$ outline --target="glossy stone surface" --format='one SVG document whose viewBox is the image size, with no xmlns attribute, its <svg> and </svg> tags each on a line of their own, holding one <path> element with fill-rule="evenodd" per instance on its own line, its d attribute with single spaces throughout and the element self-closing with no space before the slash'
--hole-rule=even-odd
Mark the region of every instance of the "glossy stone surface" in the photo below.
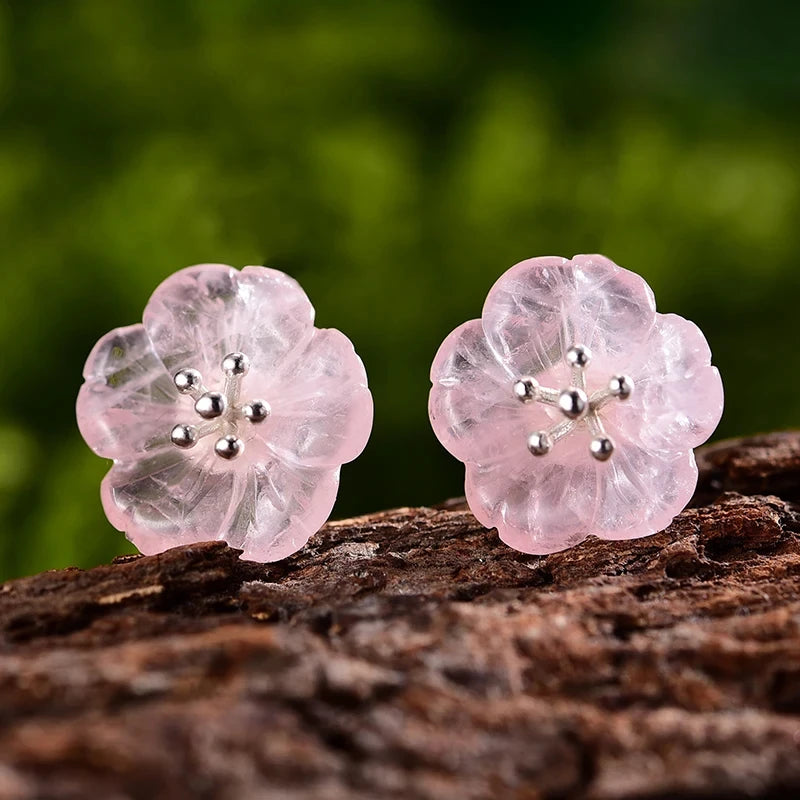
<svg viewBox="0 0 800 800">
<path fill-rule="evenodd" d="M 364 367 L 346 336 L 334 329 L 315 329 L 313 308 L 298 283 L 283 273 L 261 267 L 247 267 L 240 272 L 225 265 L 200 265 L 177 272 L 158 287 L 144 311 L 144 323 L 112 331 L 98 342 L 87 361 L 77 404 L 77 419 L 82 436 L 97 454 L 115 461 L 102 486 L 102 503 L 109 520 L 146 555 L 195 541 L 222 540 L 244 550 L 244 557 L 262 561 L 278 560 L 298 550 L 327 520 L 337 495 L 340 466 L 360 455 L 371 433 L 373 407 Z M 256 424 L 234 411 L 209 425 L 235 426 L 246 447 L 238 458 L 226 461 L 213 452 L 218 433 L 201 438 L 191 450 L 173 446 L 169 435 L 175 425 L 203 423 L 194 410 L 195 397 L 177 392 L 172 376 L 180 369 L 198 369 L 208 391 L 224 391 L 226 378 L 221 365 L 226 355 L 241 352 L 249 358 L 249 369 L 241 380 L 242 405 L 259 398 L 269 403 L 271 414 Z"/>
<path fill-rule="evenodd" d="M 642 278 L 601 256 L 580 255 L 570 259 L 548 257 L 526 260 L 508 270 L 489 292 L 481 319 L 464 323 L 447 337 L 437 353 L 431 370 L 430 419 L 437 437 L 448 451 L 466 464 L 466 493 L 470 508 L 483 525 L 496 528 L 504 542 L 523 552 L 544 554 L 575 545 L 591 534 L 612 540 L 646 536 L 663 529 L 691 498 L 698 477 L 692 449 L 707 439 L 718 424 L 723 408 L 722 384 L 703 334 L 694 324 L 676 315 L 656 313 L 653 293 Z M 553 406 L 520 402 L 512 388 L 520 376 L 530 375 L 542 386 L 567 388 L 572 380 L 567 355 L 573 345 L 587 346 L 593 355 L 585 373 L 588 394 L 606 389 L 610 376 L 622 374 L 632 377 L 636 391 L 625 402 L 615 398 L 597 412 L 614 444 L 614 454 L 604 463 L 590 457 L 591 432 L 582 420 L 544 456 L 532 456 L 526 445 L 531 432 L 550 429 L 564 417 Z"/>
</svg>

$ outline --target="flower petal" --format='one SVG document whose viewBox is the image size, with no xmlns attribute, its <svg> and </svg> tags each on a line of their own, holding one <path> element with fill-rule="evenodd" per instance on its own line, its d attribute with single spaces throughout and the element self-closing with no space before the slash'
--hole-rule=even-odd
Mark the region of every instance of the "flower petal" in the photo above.
<svg viewBox="0 0 800 800">
<path fill-rule="evenodd" d="M 689 450 L 675 454 L 657 453 L 641 448 L 630 442 L 618 442 L 614 454 L 608 462 L 598 464 L 598 474 L 607 469 L 608 473 L 598 485 L 600 494 L 592 532 L 601 538 L 615 540 L 631 539 L 649 535 L 664 529 L 687 505 L 695 491 L 698 474 L 693 452 Z"/>
<path fill-rule="evenodd" d="M 336 329 L 316 330 L 304 350 L 287 361 L 282 369 L 262 375 L 251 374 L 253 379 L 245 384 L 245 391 L 269 402 L 272 412 L 268 420 L 258 426 L 252 426 L 252 432 L 266 443 L 270 449 L 282 459 L 297 464 L 315 467 L 337 467 L 356 458 L 365 447 L 372 429 L 373 403 L 364 366 L 347 337 Z"/>
<path fill-rule="evenodd" d="M 240 272 L 226 265 L 206 264 L 181 270 L 169 277 L 156 289 L 145 310 L 143 320 L 155 350 L 171 373 L 186 366 L 200 370 L 209 387 L 216 387 L 222 380 L 220 364 L 226 354 L 237 351 L 246 352 L 254 371 L 273 370 L 283 362 L 294 349 L 304 346 L 313 333 L 313 307 L 298 283 L 282 272 L 261 267 L 247 267 Z"/>
<path fill-rule="evenodd" d="M 537 375 L 562 362 L 566 351 L 577 343 L 592 349 L 596 364 L 612 363 L 635 351 L 647 336 L 655 318 L 655 302 L 651 289 L 641 277 L 598 255 L 579 255 L 570 260 L 552 257 L 530 259 L 513 266 L 497 281 L 488 294 L 482 314 L 483 326 L 492 348 L 511 373 Z"/>
<path fill-rule="evenodd" d="M 467 464 L 465 489 L 469 507 L 478 520 L 487 527 L 496 527 L 500 537 L 505 543 L 522 552 L 540 554 L 556 552 L 579 543 L 590 533 L 595 512 L 597 488 L 595 467 L 586 453 L 584 459 L 552 459 L 556 451 L 545 457 L 546 464 L 529 453 L 523 458 L 509 458 L 489 464 Z M 556 445 L 568 444 L 566 440 Z"/>
<path fill-rule="evenodd" d="M 603 409 L 609 423 L 646 449 L 679 452 L 701 445 L 713 432 L 721 419 L 724 402 L 722 383 L 717 369 L 711 365 L 711 354 L 705 337 L 695 324 L 675 314 L 659 315 L 647 342 L 636 356 L 628 371 L 634 380 L 635 392 L 629 401 Z"/>
<path fill-rule="evenodd" d="M 489 463 L 506 454 L 511 447 L 521 459 L 530 455 L 526 448 L 527 435 L 536 429 L 549 427 L 550 421 L 544 406 L 537 404 L 523 404 L 513 395 L 513 384 L 519 375 L 509 372 L 489 345 L 480 320 L 472 320 L 456 328 L 440 346 L 431 369 L 432 388 L 429 400 L 429 415 L 436 437 L 449 452 L 462 461 Z"/>
<path fill-rule="evenodd" d="M 221 461 L 203 442 L 190 452 L 169 449 L 135 463 L 114 465 L 102 483 L 101 496 L 105 512 L 112 524 L 121 531 L 145 554 L 158 553 L 172 547 L 200 541 L 223 540 L 232 546 L 245 550 L 242 557 L 260 561 L 276 561 L 298 551 L 327 519 L 334 505 L 339 483 L 339 469 L 303 467 L 286 463 L 271 455 L 258 441 L 236 462 Z"/>
<path fill-rule="evenodd" d="M 85 381 L 80 390 L 76 407 L 78 425 L 83 438 L 98 455 L 109 458 L 128 459 L 138 453 L 145 453 L 169 442 L 169 433 L 176 421 L 176 403 L 179 396 L 170 376 L 155 353 L 143 326 L 139 324 L 111 331 L 99 340 L 89 355 L 84 370 Z"/>
<path fill-rule="evenodd" d="M 243 549 L 243 558 L 263 562 L 277 561 L 298 551 L 329 517 L 335 501 L 339 483 L 339 469 L 310 468 L 289 464 L 277 459 L 250 464 L 244 489 L 237 499 L 236 507 L 228 522 L 224 539 L 232 546 Z"/>
<path fill-rule="evenodd" d="M 541 460 L 511 458 L 488 465 L 467 464 L 466 493 L 470 508 L 478 520 L 487 527 L 496 527 L 502 540 L 519 551 L 537 554 L 555 552 L 577 544 L 590 534 L 609 539 L 628 539 L 649 535 L 665 528 L 690 500 L 696 486 L 698 472 L 691 451 L 676 454 L 654 454 L 627 441 L 618 441 L 613 457 L 608 462 L 597 462 L 588 454 L 589 433 L 581 431 L 558 443 L 553 451 Z"/>
<path fill-rule="evenodd" d="M 243 472 L 229 463 L 220 461 L 210 448 L 199 448 L 191 453 L 171 448 L 135 463 L 114 465 L 102 482 L 101 496 L 105 512 L 109 520 L 118 530 L 123 531 L 143 554 L 153 554 L 183 544 L 224 538 L 229 511 L 242 491 L 244 480 Z"/>
</svg>

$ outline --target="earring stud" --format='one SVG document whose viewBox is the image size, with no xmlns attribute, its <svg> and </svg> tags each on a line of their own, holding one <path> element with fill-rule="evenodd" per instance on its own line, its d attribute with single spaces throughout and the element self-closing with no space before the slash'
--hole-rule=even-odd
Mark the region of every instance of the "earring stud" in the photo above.
<svg viewBox="0 0 800 800">
<path fill-rule="evenodd" d="M 429 410 L 432 427 L 443 446 L 466 465 L 466 496 L 472 512 L 485 527 L 496 527 L 503 541 L 523 552 L 544 554 L 575 545 L 591 533 L 606 539 L 636 538 L 661 530 L 686 506 L 696 487 L 697 472 L 692 449 L 706 440 L 717 426 L 723 409 L 723 389 L 705 338 L 697 326 L 677 315 L 656 313 L 653 293 L 641 277 L 598 255 L 580 255 L 570 259 L 547 257 L 522 261 L 502 275 L 487 295 L 481 319 L 462 324 L 443 341 L 432 366 Z"/>
<path fill-rule="evenodd" d="M 165 280 L 155 291 L 144 311 L 143 323 L 117 329 L 102 337 L 89 355 L 77 404 L 78 428 L 96 454 L 115 460 L 101 487 L 102 504 L 110 522 L 147 555 L 177 545 L 217 538 L 243 550 L 243 558 L 274 562 L 300 549 L 328 518 L 337 494 L 340 466 L 357 457 L 366 445 L 372 426 L 373 405 L 364 367 L 349 341 L 339 330 L 314 328 L 314 309 L 298 283 L 282 272 L 261 267 L 245 267 L 241 272 L 224 265 L 207 264 L 183 269 Z"/>
</svg>

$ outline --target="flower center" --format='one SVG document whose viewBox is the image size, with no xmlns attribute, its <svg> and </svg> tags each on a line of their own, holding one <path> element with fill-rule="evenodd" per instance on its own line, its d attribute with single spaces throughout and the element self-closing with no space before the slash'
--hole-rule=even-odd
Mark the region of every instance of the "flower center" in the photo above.
<svg viewBox="0 0 800 800">
<path fill-rule="evenodd" d="M 547 430 L 535 431 L 528 436 L 527 445 L 531 453 L 537 456 L 547 455 L 558 441 L 582 426 L 588 427 L 592 437 L 589 450 L 592 456 L 599 461 L 607 461 L 614 453 L 614 443 L 606 433 L 599 412 L 604 405 L 615 399 L 623 401 L 629 399 L 634 389 L 633 379 L 625 375 L 616 375 L 611 378 L 606 388 L 587 395 L 586 388 L 586 370 L 591 360 L 591 353 L 586 346 L 574 345 L 567 351 L 566 360 L 571 369 L 571 386 L 561 390 L 542 387 L 532 376 L 522 376 L 513 385 L 513 393 L 523 403 L 537 402 L 559 408 L 565 418 Z"/>
<path fill-rule="evenodd" d="M 249 359 L 244 353 L 229 353 L 222 361 L 221 366 L 225 379 L 222 391 L 210 391 L 204 386 L 203 377 L 196 369 L 184 368 L 175 373 L 173 380 L 179 393 L 191 396 L 194 401 L 194 410 L 201 420 L 196 424 L 176 424 L 170 434 L 170 440 L 176 447 L 193 448 L 201 438 L 214 434 L 219 435 L 213 449 L 219 457 L 228 460 L 238 457 L 245 449 L 244 441 L 239 435 L 239 426 L 244 423 L 260 424 L 271 414 L 270 405 L 264 400 L 256 399 L 240 403 L 241 384 L 250 367 Z"/>
</svg>

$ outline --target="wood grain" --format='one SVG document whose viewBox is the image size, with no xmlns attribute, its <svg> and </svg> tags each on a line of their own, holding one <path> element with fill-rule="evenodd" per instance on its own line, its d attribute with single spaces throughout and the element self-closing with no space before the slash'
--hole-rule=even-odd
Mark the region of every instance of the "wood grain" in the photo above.
<svg viewBox="0 0 800 800">
<path fill-rule="evenodd" d="M 387 798 L 779 798 L 800 796 L 800 434 L 786 433 L 722 443 L 699 452 L 702 475 L 695 502 L 661 534 L 632 542 L 589 541 L 569 551 L 541 558 L 515 553 L 481 527 L 457 500 L 440 507 L 398 509 L 328 524 L 302 553 L 277 565 L 241 562 L 236 551 L 216 543 L 182 547 L 155 557 L 127 557 L 107 566 L 47 572 L 0 586 L 0 798 L 136 799 Z"/>
</svg>

